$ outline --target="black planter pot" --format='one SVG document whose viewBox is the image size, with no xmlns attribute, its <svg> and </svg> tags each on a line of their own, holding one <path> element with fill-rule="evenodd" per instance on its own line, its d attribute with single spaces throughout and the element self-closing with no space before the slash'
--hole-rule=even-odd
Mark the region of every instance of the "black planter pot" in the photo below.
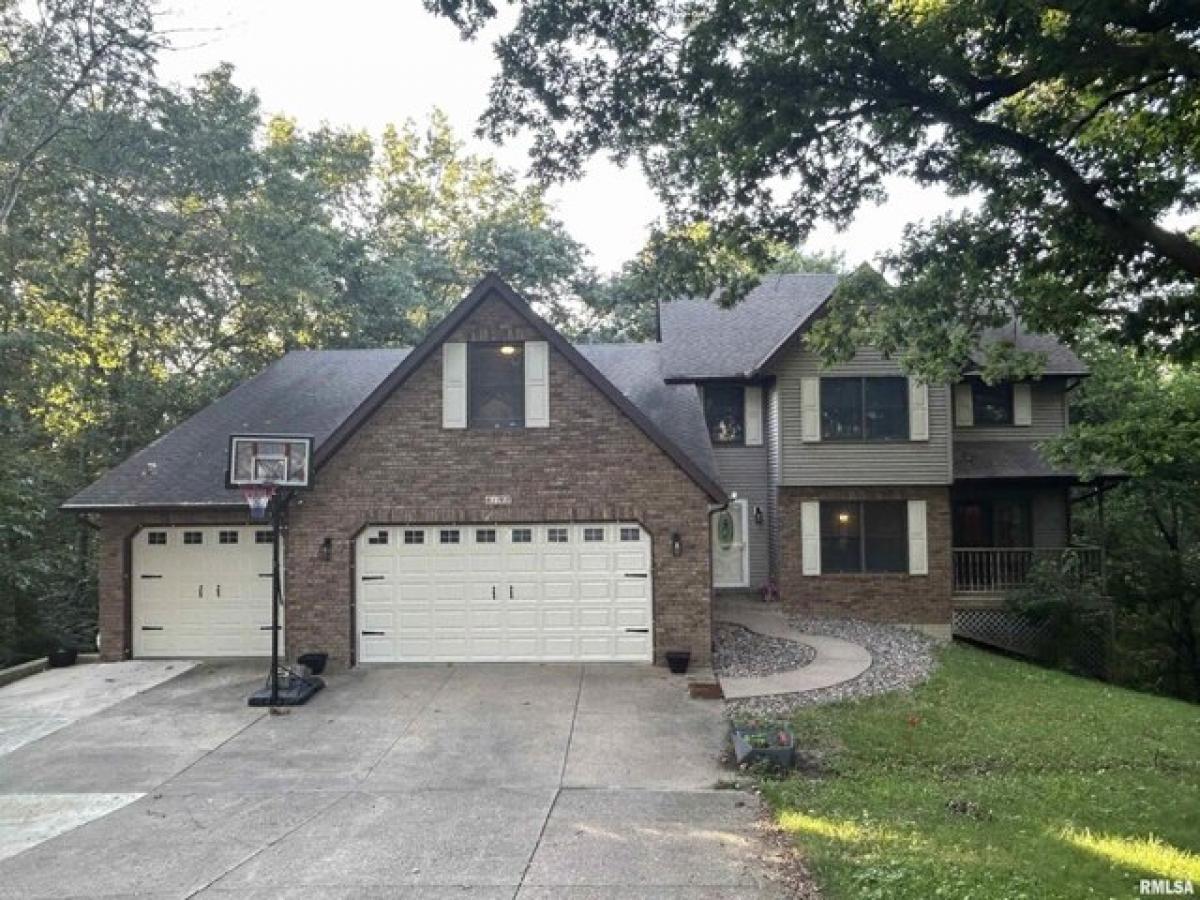
<svg viewBox="0 0 1200 900">
<path fill-rule="evenodd" d="M 690 661 L 690 651 L 669 651 L 664 655 L 669 669 L 674 674 L 683 674 L 687 672 Z"/>
<path fill-rule="evenodd" d="M 328 654 L 323 652 L 314 652 L 300 655 L 297 659 L 298 663 L 306 667 L 312 675 L 320 675 L 326 667 L 328 659 Z"/>
<path fill-rule="evenodd" d="M 49 667 L 54 668 L 68 667 L 74 665 L 77 660 L 78 650 L 70 648 L 59 648 L 50 652 L 47 657 Z"/>
</svg>

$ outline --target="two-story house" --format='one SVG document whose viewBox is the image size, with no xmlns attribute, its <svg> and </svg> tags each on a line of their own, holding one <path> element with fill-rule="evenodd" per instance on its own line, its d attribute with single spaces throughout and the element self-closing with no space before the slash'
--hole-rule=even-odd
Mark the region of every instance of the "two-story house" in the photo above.
<svg viewBox="0 0 1200 900">
<path fill-rule="evenodd" d="M 1026 571 L 1035 548 L 1061 548 L 1068 538 L 1070 474 L 1048 467 L 1035 444 L 1066 424 L 1066 392 L 1084 370 L 1071 351 L 1043 338 L 1020 334 L 1017 341 L 1047 350 L 1047 375 L 1033 384 L 987 386 L 969 374 L 956 386 L 919 384 L 867 348 L 848 364 L 825 370 L 803 345 L 804 333 L 835 287 L 832 276 L 773 276 L 730 311 L 707 301 L 677 301 L 662 308 L 660 342 L 573 346 L 499 279 L 489 275 L 414 349 L 291 352 L 118 466 L 63 506 L 93 516 L 100 530 L 99 614 L 102 657 L 266 655 L 271 644 L 270 531 L 251 519 L 229 476 L 228 446 L 234 434 L 312 436 L 312 484 L 287 508 L 283 640 L 288 655 L 325 650 L 335 664 L 418 661 L 569 660 L 660 661 L 668 650 L 688 650 L 699 664 L 710 658 L 713 595 L 777 583 L 783 602 L 797 611 L 948 627 L 956 595 L 997 593 Z"/>
<path fill-rule="evenodd" d="M 1062 432 L 1068 424 L 1068 392 L 1088 372 L 1075 353 L 1055 340 L 1013 326 L 985 334 L 984 342 L 1004 340 L 1045 355 L 1044 373 L 1038 381 L 989 385 L 969 370 L 957 384 L 922 384 L 871 348 L 861 348 L 849 362 L 827 367 L 804 344 L 804 335 L 837 285 L 833 275 L 785 275 L 769 278 L 743 302 L 726 309 L 709 300 L 678 301 L 663 306 L 661 320 L 665 373 L 669 383 L 693 383 L 700 390 L 720 482 L 733 498 L 712 532 L 714 584 L 718 590 L 776 590 L 788 608 L 805 613 L 917 624 L 948 632 L 955 604 L 994 603 L 1042 557 L 1060 553 L 1069 543 L 1072 473 L 1048 464 L 1037 444 Z M 1098 550 L 1074 551 L 1088 567 L 1099 566 Z"/>
</svg>

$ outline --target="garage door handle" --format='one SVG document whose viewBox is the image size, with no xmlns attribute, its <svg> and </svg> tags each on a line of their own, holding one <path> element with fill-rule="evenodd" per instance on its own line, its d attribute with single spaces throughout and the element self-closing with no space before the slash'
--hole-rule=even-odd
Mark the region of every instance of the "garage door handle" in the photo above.
<svg viewBox="0 0 1200 900">
<path fill-rule="evenodd" d="M 365 630 L 361 632 L 361 635 L 366 636 L 384 636 L 386 633 L 383 631 L 369 631 Z"/>
<path fill-rule="evenodd" d="M 142 631 L 160 631 L 164 630 L 164 626 L 149 626 L 145 625 L 140 627 Z"/>
<path fill-rule="evenodd" d="M 268 625 L 264 625 L 266 626 L 260 626 L 260 630 L 263 631 L 269 631 L 273 630 L 274 626 Z"/>
<path fill-rule="evenodd" d="M 274 573 L 268 572 L 266 573 L 259 573 L 258 577 L 263 578 L 271 578 L 273 574 Z"/>
<path fill-rule="evenodd" d="M 160 574 L 141 574 L 140 577 L 142 579 L 161 579 L 163 576 Z"/>
<path fill-rule="evenodd" d="M 623 629 L 628 633 L 648 633 L 650 629 L 646 628 L 633 628 L 632 627 Z"/>
<path fill-rule="evenodd" d="M 648 578 L 648 573 L 624 573 L 624 577 L 629 578 Z"/>
<path fill-rule="evenodd" d="M 198 588 L 198 596 L 199 598 L 203 598 L 203 585 L 199 585 Z"/>
<path fill-rule="evenodd" d="M 380 581 L 384 580 L 385 576 L 381 575 L 363 575 L 361 578 L 362 581 Z"/>
</svg>

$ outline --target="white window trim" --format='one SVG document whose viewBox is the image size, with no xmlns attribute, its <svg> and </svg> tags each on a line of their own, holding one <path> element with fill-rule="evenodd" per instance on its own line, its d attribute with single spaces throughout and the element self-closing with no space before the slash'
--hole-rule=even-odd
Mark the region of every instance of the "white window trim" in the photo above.
<svg viewBox="0 0 1200 900">
<path fill-rule="evenodd" d="M 763 416 L 763 392 L 761 386 L 749 385 L 744 388 L 744 434 L 746 446 L 762 446 L 764 441 Z"/>
</svg>

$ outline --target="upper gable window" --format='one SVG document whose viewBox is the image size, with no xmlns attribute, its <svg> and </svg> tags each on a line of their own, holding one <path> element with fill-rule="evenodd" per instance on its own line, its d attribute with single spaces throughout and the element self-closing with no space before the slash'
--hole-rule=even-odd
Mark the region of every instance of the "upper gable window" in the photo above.
<svg viewBox="0 0 1200 900">
<path fill-rule="evenodd" d="M 745 443 L 745 409 L 744 386 L 736 384 L 706 384 L 703 390 L 705 415 L 712 444 L 729 445 L 740 445 Z"/>
<path fill-rule="evenodd" d="M 473 428 L 522 428 L 525 423 L 525 386 L 524 347 L 521 342 L 473 342 L 468 345 L 468 382 L 469 426 Z"/>
<path fill-rule="evenodd" d="M 1013 387 L 1011 382 L 1002 382 L 991 386 L 978 380 L 971 387 L 973 419 L 975 425 L 1010 425 L 1014 424 L 1013 407 Z"/>
<path fill-rule="evenodd" d="M 904 377 L 826 377 L 821 379 L 820 389 L 821 433 L 822 440 L 840 440 L 861 441 L 909 439 L 908 406 L 908 382 Z"/>
</svg>

